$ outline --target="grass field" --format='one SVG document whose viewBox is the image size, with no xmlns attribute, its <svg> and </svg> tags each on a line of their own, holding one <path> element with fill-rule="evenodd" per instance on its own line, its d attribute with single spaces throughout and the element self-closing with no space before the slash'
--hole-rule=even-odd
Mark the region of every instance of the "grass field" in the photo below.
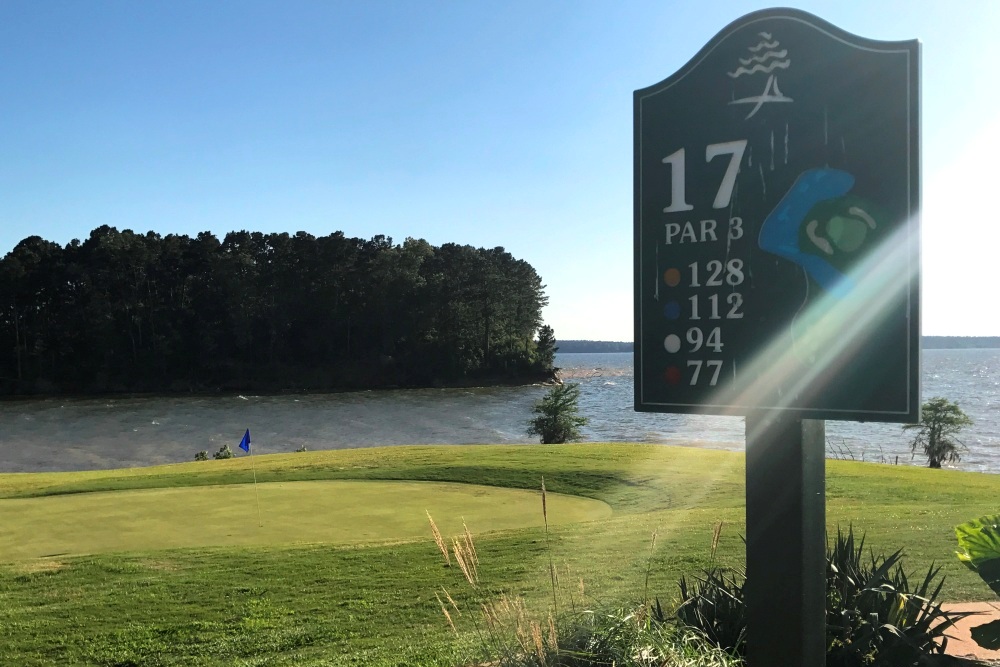
<svg viewBox="0 0 1000 667">
<path fill-rule="evenodd" d="M 506 592 L 523 596 L 543 614 L 551 603 L 548 564 L 551 556 L 560 575 L 560 598 L 565 606 L 606 606 L 641 600 L 654 529 L 657 533 L 648 590 L 665 601 L 675 596 L 677 576 L 707 566 L 713 525 L 725 521 L 718 558 L 732 565 L 743 560 L 743 455 L 729 452 L 631 444 L 586 444 L 561 446 L 409 447 L 311 452 L 255 457 L 261 513 L 258 517 L 249 461 L 242 459 L 112 471 L 0 475 L 0 665 L 455 665 L 462 654 L 434 597 L 444 586 L 464 609 L 482 597 Z M 830 460 L 827 470 L 828 528 L 851 523 L 878 549 L 905 548 L 907 569 L 923 571 L 933 560 L 944 566 L 946 600 L 992 600 L 992 592 L 954 559 L 954 524 L 1000 509 L 1000 476 Z M 455 567 L 447 568 L 430 535 L 425 510 L 447 536 L 460 534 L 464 522 L 475 536 L 480 559 L 481 591 L 473 593 Z M 550 540 L 546 548 L 538 489 L 543 475 L 547 486 Z"/>
<path fill-rule="evenodd" d="M 204 547 L 257 546 L 304 543 L 350 545 L 426 538 L 428 529 L 427 513 L 439 517 L 444 531 L 461 532 L 462 520 L 494 531 L 543 525 L 537 493 L 525 490 L 439 482 L 328 480 L 272 483 L 220 485 L 186 488 L 146 489 L 0 500 L 0 522 L 7 538 L 0 545 L 0 560 Z M 611 507 L 597 500 L 556 494 L 549 497 L 555 523 L 588 521 L 611 517 Z"/>
</svg>

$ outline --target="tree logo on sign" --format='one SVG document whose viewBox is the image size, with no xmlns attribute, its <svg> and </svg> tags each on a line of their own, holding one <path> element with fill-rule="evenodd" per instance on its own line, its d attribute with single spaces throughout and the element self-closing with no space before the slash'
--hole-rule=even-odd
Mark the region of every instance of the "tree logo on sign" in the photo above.
<svg viewBox="0 0 1000 667">
<path fill-rule="evenodd" d="M 787 49 L 777 50 L 780 45 L 778 41 L 773 39 L 771 34 L 766 32 L 757 33 L 761 39 L 757 45 L 747 48 L 751 55 L 747 58 L 739 58 L 740 66 L 732 72 L 727 72 L 728 77 L 735 79 L 744 76 L 753 76 L 757 74 L 768 74 L 763 94 L 732 100 L 729 105 L 744 104 L 751 104 L 755 105 L 745 119 L 753 117 L 765 103 L 783 102 L 788 103 L 794 101 L 782 93 L 778 87 L 775 69 L 787 69 L 791 64 Z"/>
</svg>

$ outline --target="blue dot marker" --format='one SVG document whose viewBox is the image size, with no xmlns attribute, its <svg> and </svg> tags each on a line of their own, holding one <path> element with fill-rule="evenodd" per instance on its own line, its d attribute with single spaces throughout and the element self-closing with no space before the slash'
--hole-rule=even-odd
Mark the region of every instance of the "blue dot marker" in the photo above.
<svg viewBox="0 0 1000 667">
<path fill-rule="evenodd" d="M 675 301 L 670 301 L 664 307 L 664 315 L 667 320 L 675 320 L 679 318 L 681 314 L 681 309 L 679 303 Z"/>
</svg>

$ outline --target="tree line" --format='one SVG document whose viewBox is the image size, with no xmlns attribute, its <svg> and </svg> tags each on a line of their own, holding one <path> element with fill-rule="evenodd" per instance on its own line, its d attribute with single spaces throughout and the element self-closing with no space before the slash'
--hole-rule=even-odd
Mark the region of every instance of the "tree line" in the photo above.
<svg viewBox="0 0 1000 667">
<path fill-rule="evenodd" d="M 499 247 L 488 249 L 450 243 L 437 247 L 417 238 L 398 244 L 381 235 L 365 240 L 336 233 L 324 236 L 231 232 L 221 240 L 207 231 L 196 236 L 143 234 L 102 225 L 84 241 L 75 240 L 64 246 L 31 235 L 0 260 L 0 394 L 73 392 L 342 389 L 393 386 L 428 386 L 525 377 L 551 372 L 554 342 L 551 329 L 542 325 L 541 310 L 547 301 L 541 279 L 531 265 Z"/>
<path fill-rule="evenodd" d="M 565 353 L 610 353 L 633 352 L 633 343 L 630 341 L 624 342 L 581 340 L 559 340 L 559 351 Z"/>
</svg>

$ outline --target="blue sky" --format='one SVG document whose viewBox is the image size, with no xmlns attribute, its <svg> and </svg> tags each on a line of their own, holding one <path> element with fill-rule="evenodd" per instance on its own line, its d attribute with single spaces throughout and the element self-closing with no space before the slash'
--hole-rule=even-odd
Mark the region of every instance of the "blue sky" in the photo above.
<svg viewBox="0 0 1000 667">
<path fill-rule="evenodd" d="M 360 237 L 387 234 L 400 243 L 408 236 L 506 249 L 536 266 L 551 298 L 545 316 L 561 339 L 632 340 L 632 92 L 670 76 L 732 19 L 769 5 L 752 2 L 256 2 L 6 1 L 0 4 L 0 256 L 32 233 L 63 244 L 102 224 L 164 234 L 225 233 L 232 230 L 334 232 Z M 933 335 L 1000 335 L 1000 315 L 996 315 L 998 216 L 993 204 L 1000 153 L 1000 89 L 998 85 L 1000 1 L 961 2 L 802 2 L 795 5 L 858 35 L 885 40 L 921 38 L 923 45 L 923 331 Z"/>
</svg>

